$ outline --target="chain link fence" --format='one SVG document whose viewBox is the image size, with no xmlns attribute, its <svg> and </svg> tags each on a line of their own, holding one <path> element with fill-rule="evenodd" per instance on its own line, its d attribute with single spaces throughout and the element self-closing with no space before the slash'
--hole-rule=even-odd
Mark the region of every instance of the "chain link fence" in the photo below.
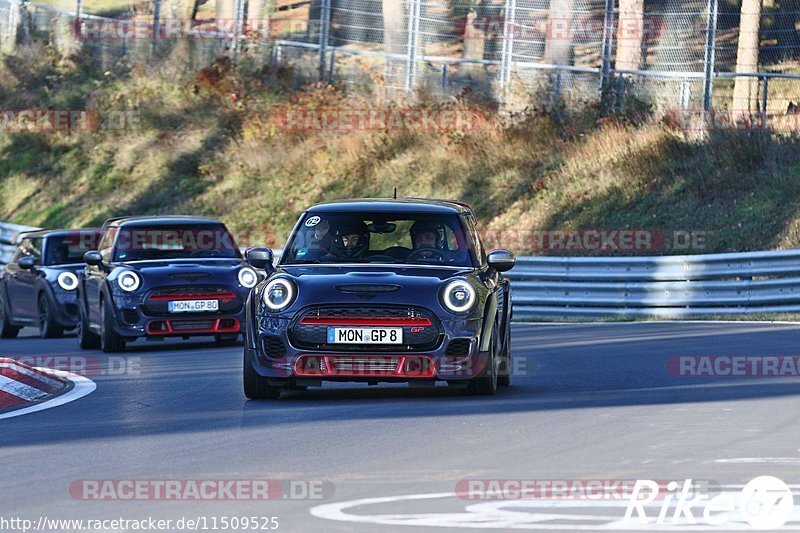
<svg viewBox="0 0 800 533">
<path fill-rule="evenodd" d="M 221 54 L 286 65 L 303 78 L 350 84 L 393 99 L 425 94 L 440 99 L 467 90 L 490 97 L 512 108 L 531 104 L 564 102 L 574 106 L 597 102 L 623 108 L 631 101 L 644 107 L 703 111 L 741 109 L 758 115 L 787 113 L 800 101 L 800 0 L 765 5 L 759 13 L 744 13 L 735 5 L 714 0 L 167 0 L 50 0 L 49 5 L 0 0 L 0 40 L 5 50 L 31 39 L 45 39 L 67 53 L 82 47 L 92 50 L 102 61 L 148 61 L 182 48 L 192 68 L 205 67 Z M 755 31 L 755 63 L 736 75 L 738 59 L 747 55 L 746 45 Z"/>
</svg>

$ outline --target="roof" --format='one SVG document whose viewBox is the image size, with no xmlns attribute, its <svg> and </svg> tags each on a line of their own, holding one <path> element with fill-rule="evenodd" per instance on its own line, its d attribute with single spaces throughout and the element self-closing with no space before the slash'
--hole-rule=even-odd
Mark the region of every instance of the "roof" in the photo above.
<svg viewBox="0 0 800 533">
<path fill-rule="evenodd" d="M 396 199 L 378 198 L 367 198 L 363 199 L 344 199 L 319 204 L 309 208 L 307 212 L 324 212 L 328 213 L 343 212 L 360 212 L 411 213 L 450 214 L 456 213 L 465 214 L 472 214 L 471 208 L 466 204 L 459 202 L 447 200 L 415 198 L 400 198 Z"/>
<path fill-rule="evenodd" d="M 175 215 L 163 215 L 161 216 L 140 216 L 120 217 L 109 219 L 104 223 L 104 227 L 112 226 L 139 227 L 144 227 L 156 225 L 176 225 L 195 224 L 206 225 L 213 224 L 217 225 L 222 223 L 220 220 L 208 217 Z"/>
<path fill-rule="evenodd" d="M 63 236 L 83 232 L 89 232 L 99 234 L 101 233 L 101 229 L 97 228 L 77 228 L 73 229 L 49 229 L 26 231 L 21 232 L 17 234 L 17 240 L 24 238 L 34 238 L 56 236 Z"/>
</svg>

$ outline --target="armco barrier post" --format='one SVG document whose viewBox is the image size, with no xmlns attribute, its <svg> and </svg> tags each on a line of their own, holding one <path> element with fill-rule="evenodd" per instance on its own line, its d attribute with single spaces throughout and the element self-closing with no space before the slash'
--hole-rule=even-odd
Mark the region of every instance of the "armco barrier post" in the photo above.
<svg viewBox="0 0 800 533">
<path fill-rule="evenodd" d="M 327 77 L 327 54 L 330 38 L 331 12 L 331 0 L 322 0 L 320 16 L 319 54 L 319 77 L 320 81 L 326 81 Z"/>
</svg>

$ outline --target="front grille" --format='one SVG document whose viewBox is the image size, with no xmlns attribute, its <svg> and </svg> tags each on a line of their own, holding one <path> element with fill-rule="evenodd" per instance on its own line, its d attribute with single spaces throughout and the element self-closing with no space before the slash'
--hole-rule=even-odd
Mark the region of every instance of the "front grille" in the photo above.
<svg viewBox="0 0 800 533">
<path fill-rule="evenodd" d="M 234 288 L 223 286 L 181 286 L 179 287 L 164 287 L 151 290 L 147 295 L 142 306 L 142 311 L 149 316 L 177 316 L 169 312 L 169 301 L 176 300 L 219 300 L 219 311 L 207 313 L 200 313 L 201 316 L 212 316 L 236 314 L 240 312 L 243 304 L 242 300 Z"/>
<path fill-rule="evenodd" d="M 329 358 L 330 359 L 335 371 L 344 372 L 365 372 L 369 373 L 378 372 L 395 372 L 400 359 L 396 357 L 364 357 L 354 356 L 350 357 L 338 356 Z"/>
<path fill-rule="evenodd" d="M 138 312 L 134 309 L 122 309 L 122 319 L 126 324 L 130 325 L 134 325 L 139 322 L 140 316 Z"/>
<path fill-rule="evenodd" d="M 285 356 L 285 346 L 283 341 L 280 337 L 274 336 L 264 336 L 262 340 L 262 344 L 266 357 L 271 358 L 279 358 Z"/>
<path fill-rule="evenodd" d="M 290 341 L 300 349 L 342 352 L 397 352 L 430 351 L 439 346 L 442 338 L 441 327 L 438 320 L 433 313 L 423 308 L 408 306 L 315 306 L 301 311 L 290 327 Z M 336 344 L 328 342 L 328 327 L 401 327 L 403 331 L 403 344 L 395 345 L 376 345 Z"/>
<path fill-rule="evenodd" d="M 179 321 L 172 321 L 171 323 L 173 331 L 179 332 L 181 331 L 204 330 L 208 330 L 214 328 L 215 322 L 214 320 L 181 320 Z"/>
</svg>

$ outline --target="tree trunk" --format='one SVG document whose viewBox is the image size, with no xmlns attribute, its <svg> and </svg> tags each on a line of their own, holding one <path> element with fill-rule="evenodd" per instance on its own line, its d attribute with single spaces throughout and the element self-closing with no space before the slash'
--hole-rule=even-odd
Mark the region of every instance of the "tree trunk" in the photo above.
<svg viewBox="0 0 800 533">
<path fill-rule="evenodd" d="M 573 49 L 572 34 L 577 26 L 573 18 L 573 0 L 551 0 L 550 5 L 548 25 L 543 61 L 548 64 L 565 65 L 572 65 L 573 55 Z"/>
<path fill-rule="evenodd" d="M 642 65 L 642 52 L 644 28 L 644 0 L 619 0 L 619 20 L 617 34 L 617 47 L 615 68 L 622 70 L 639 70 Z"/>
<path fill-rule="evenodd" d="M 761 0 L 743 0 L 741 11 L 736 73 L 752 73 L 758 71 L 759 42 L 759 35 L 761 15 Z M 758 103 L 758 79 L 750 77 L 736 77 L 732 109 L 735 115 L 749 114 L 757 111 Z"/>
<path fill-rule="evenodd" d="M 382 0 L 383 30 L 384 52 L 395 54 L 406 54 L 408 45 L 405 15 L 405 5 L 408 1 L 398 0 Z M 396 86 L 401 85 L 405 71 L 405 60 L 391 58 L 386 61 L 385 81 L 387 85 Z"/>
</svg>

